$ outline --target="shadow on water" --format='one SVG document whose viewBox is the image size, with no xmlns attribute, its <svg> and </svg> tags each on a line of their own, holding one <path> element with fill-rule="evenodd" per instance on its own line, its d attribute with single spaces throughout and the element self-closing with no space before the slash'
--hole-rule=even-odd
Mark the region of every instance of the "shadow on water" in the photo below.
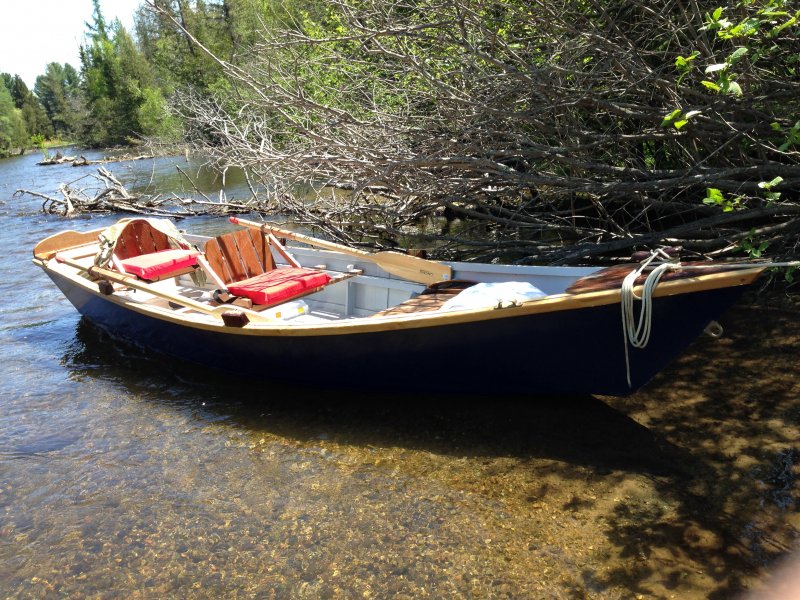
<svg viewBox="0 0 800 600">
<path fill-rule="evenodd" d="M 800 375 L 796 365 L 800 352 L 800 303 L 785 297 L 749 295 L 724 317 L 723 324 L 729 333 L 720 340 L 699 338 L 689 351 L 642 392 L 628 399 L 609 399 L 610 404 L 621 409 L 676 446 L 689 452 L 687 467 L 691 477 L 675 490 L 660 489 L 660 495 L 679 494 L 682 499 L 677 515 L 669 520 L 647 518 L 646 507 L 622 507 L 609 519 L 610 533 L 630 556 L 646 556 L 656 548 L 668 548 L 667 539 L 677 541 L 682 552 L 693 554 L 697 562 L 703 565 L 716 586 L 708 598 L 730 598 L 747 586 L 748 578 L 797 547 L 800 531 Z M 616 575 L 628 581 L 648 579 L 648 560 L 617 568 Z"/>
<path fill-rule="evenodd" d="M 766 568 L 796 545 L 800 523 L 798 483 L 800 476 L 800 379 L 796 367 L 800 322 L 797 312 L 783 312 L 745 303 L 731 311 L 723 324 L 733 333 L 721 340 L 699 339 L 686 354 L 645 389 L 628 398 L 573 397 L 569 398 L 433 396 L 422 392 L 416 397 L 273 386 L 268 383 L 235 382 L 177 361 L 151 358 L 137 348 L 114 341 L 84 320 L 79 323 L 75 342 L 63 361 L 74 379 L 97 378 L 148 400 L 193 413 L 206 421 L 223 421 L 248 434 L 279 436 L 313 448 L 336 445 L 365 450 L 395 448 L 431 453 L 446 461 L 463 489 L 503 501 L 511 512 L 559 522 L 561 563 L 578 560 L 563 554 L 568 546 L 602 548 L 580 558 L 585 566 L 563 570 L 558 597 L 593 597 L 622 590 L 645 597 L 731 598 L 760 581 Z M 555 546 L 531 544 L 525 560 L 546 560 Z M 475 474 L 468 474 L 460 461 L 467 461 Z"/>
<path fill-rule="evenodd" d="M 205 419 L 222 419 L 254 432 L 266 432 L 304 442 L 322 440 L 358 446 L 383 447 L 395 446 L 463 457 L 490 457 L 543 458 L 590 466 L 605 472 L 613 470 L 680 476 L 688 456 L 653 432 L 593 396 L 557 398 L 430 395 L 423 391 L 417 396 L 337 390 L 334 384 L 328 389 L 273 384 L 268 381 L 240 381 L 167 357 L 151 355 L 135 346 L 113 339 L 83 318 L 77 326 L 76 341 L 63 361 L 75 378 L 94 377 L 122 386 L 152 401 L 203 412 Z"/>
</svg>

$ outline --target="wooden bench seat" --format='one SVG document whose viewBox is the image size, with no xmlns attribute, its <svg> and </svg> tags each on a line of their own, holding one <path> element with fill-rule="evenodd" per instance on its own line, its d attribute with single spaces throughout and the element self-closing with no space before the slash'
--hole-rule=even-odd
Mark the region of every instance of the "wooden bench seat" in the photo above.
<svg viewBox="0 0 800 600">
<path fill-rule="evenodd" d="M 145 219 L 132 219 L 124 227 L 117 238 L 113 251 L 112 263 L 116 269 L 124 273 L 134 275 L 145 281 L 157 281 L 192 272 L 198 267 L 197 257 L 202 253 L 189 247 L 176 247 L 179 243 L 154 227 Z"/>
<path fill-rule="evenodd" d="M 325 271 L 301 267 L 286 251 L 274 237 L 252 229 L 242 229 L 213 238 L 205 244 L 205 259 L 213 277 L 233 295 L 248 299 L 254 303 L 253 309 L 263 309 L 316 292 L 333 280 Z M 273 249 L 280 253 L 292 265 L 288 268 L 278 268 L 272 254 Z"/>
</svg>

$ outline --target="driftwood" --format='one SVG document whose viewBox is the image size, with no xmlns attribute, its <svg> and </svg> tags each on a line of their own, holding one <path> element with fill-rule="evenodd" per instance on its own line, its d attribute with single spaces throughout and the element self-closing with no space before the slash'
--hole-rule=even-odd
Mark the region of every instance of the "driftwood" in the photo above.
<svg viewBox="0 0 800 600">
<path fill-rule="evenodd" d="M 71 163 L 73 167 L 90 166 L 115 162 L 124 162 L 154 158 L 152 154 L 136 155 L 131 155 L 127 154 L 117 157 L 105 157 L 101 159 L 89 159 L 82 155 L 78 156 L 63 156 L 58 152 L 54 157 L 43 160 L 36 164 L 40 166 L 47 166 Z"/>
<path fill-rule="evenodd" d="M 37 165 L 42 166 L 48 166 L 68 163 L 72 162 L 76 160 L 76 156 L 64 156 L 60 154 L 62 153 L 57 153 L 54 157 L 45 159 L 37 163 Z"/>
<path fill-rule="evenodd" d="M 82 155 L 78 158 L 72 161 L 72 167 L 87 166 L 117 162 L 121 162 L 134 161 L 154 158 L 154 156 L 149 154 L 141 155 L 126 155 L 128 154 L 118 157 L 107 157 L 100 159 L 88 159 Z"/>
<path fill-rule="evenodd" d="M 86 175 L 68 183 L 61 183 L 58 190 L 61 197 L 52 196 L 36 191 L 21 189 L 15 190 L 14 197 L 27 195 L 43 199 L 42 211 L 48 214 L 56 214 L 69 217 L 84 213 L 130 213 L 178 218 L 201 215 L 221 215 L 238 214 L 266 208 L 261 206 L 255 207 L 253 200 L 244 203 L 229 201 L 222 190 L 216 203 L 203 193 L 204 200 L 180 197 L 174 194 L 167 196 L 160 194 L 153 196 L 130 193 L 119 180 L 107 168 L 99 167 L 97 174 Z M 79 189 L 76 184 L 88 178 L 94 179 L 95 185 Z"/>
</svg>

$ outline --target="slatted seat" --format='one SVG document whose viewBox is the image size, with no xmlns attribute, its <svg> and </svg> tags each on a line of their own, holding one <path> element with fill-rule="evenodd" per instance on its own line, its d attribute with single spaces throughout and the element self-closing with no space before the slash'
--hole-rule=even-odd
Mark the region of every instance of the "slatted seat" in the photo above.
<svg viewBox="0 0 800 600">
<path fill-rule="evenodd" d="M 290 268 L 277 268 L 271 250 L 278 242 L 258 231 L 243 229 L 219 236 L 208 241 L 205 247 L 205 258 L 212 271 L 226 287 L 230 293 L 250 300 L 261 307 L 273 306 L 316 291 L 329 283 L 332 277 L 322 271 L 295 266 Z M 287 256 L 284 249 L 276 247 L 278 251 Z"/>
<path fill-rule="evenodd" d="M 184 249 L 168 249 L 146 254 L 142 254 L 119 261 L 126 272 L 145 280 L 154 281 L 167 277 L 173 277 L 187 272 L 191 272 L 197 264 L 197 258 L 200 252 Z"/>
<path fill-rule="evenodd" d="M 146 219 L 133 219 L 126 225 L 116 240 L 113 252 L 113 262 L 118 269 L 148 281 L 154 281 L 191 272 L 197 267 L 197 258 L 201 252 L 187 248 L 175 248 L 166 234 L 154 228 Z"/>
<path fill-rule="evenodd" d="M 418 295 L 411 298 L 399 304 L 376 313 L 371 316 L 376 317 L 392 316 L 435 311 L 441 308 L 446 302 L 465 289 L 475 285 L 475 281 L 455 280 L 439 282 L 430 285 Z"/>
</svg>

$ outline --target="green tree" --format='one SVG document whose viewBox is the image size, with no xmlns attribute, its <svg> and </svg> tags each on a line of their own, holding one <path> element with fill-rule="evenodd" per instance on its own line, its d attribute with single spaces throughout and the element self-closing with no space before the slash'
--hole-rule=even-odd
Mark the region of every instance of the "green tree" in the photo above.
<svg viewBox="0 0 800 600">
<path fill-rule="evenodd" d="M 94 12 L 93 23 L 89 24 L 89 43 L 81 49 L 82 77 L 83 90 L 88 110 L 88 116 L 84 123 L 81 139 L 91 145 L 103 145 L 129 143 L 142 135 L 158 135 L 173 125 L 167 117 L 165 101 L 156 80 L 152 67 L 131 36 L 117 20 L 108 26 L 101 12 L 98 0 L 94 0 Z"/>
<path fill-rule="evenodd" d="M 12 96 L 8 89 L 5 85 L 0 85 L 0 156 L 6 156 L 16 150 L 26 147 L 28 142 L 28 133 L 26 129 L 22 111 L 15 106 Z"/>
<path fill-rule="evenodd" d="M 19 76 L 4 73 L 0 75 L 9 91 L 16 107 L 21 111 L 27 131 L 31 136 L 38 135 L 48 138 L 53 136 L 53 129 L 51 121 L 42 105 Z"/>
<path fill-rule="evenodd" d="M 44 74 L 37 77 L 34 87 L 34 93 L 42 105 L 53 126 L 55 134 L 66 137 L 75 135 L 82 119 L 84 110 L 84 104 L 79 84 L 79 77 L 75 68 L 68 64 L 61 64 L 53 62 L 47 65 Z"/>
</svg>

